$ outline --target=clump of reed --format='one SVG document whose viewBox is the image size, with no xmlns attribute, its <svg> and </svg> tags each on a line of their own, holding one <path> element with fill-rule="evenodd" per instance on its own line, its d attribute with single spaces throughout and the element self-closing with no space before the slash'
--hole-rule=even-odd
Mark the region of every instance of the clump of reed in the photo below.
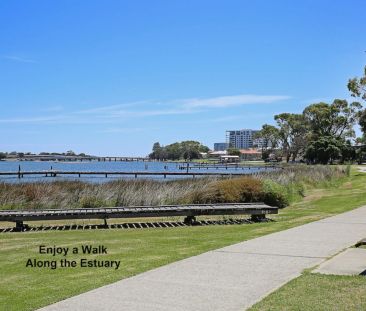
<svg viewBox="0 0 366 311">
<path fill-rule="evenodd" d="M 171 181 L 157 181 L 144 179 L 134 180 L 117 180 L 105 183 L 96 184 L 79 181 L 63 181 L 24 183 L 16 184 L 0 183 L 0 209 L 18 209 L 22 208 L 29 209 L 54 208 L 79 208 L 109 206 L 127 206 L 152 205 L 173 204 L 190 203 L 185 201 L 189 193 L 205 187 L 216 178 L 203 178 L 201 179 L 191 179 Z"/>
<path fill-rule="evenodd" d="M 22 183 L 16 184 L 0 183 L 0 209 L 31 209 L 54 208 L 89 208 L 107 206 L 111 207 L 118 206 L 136 206 L 151 205 L 207 203 L 242 202 L 254 202 L 263 201 L 271 205 L 283 207 L 304 195 L 306 187 L 319 185 L 321 183 L 331 183 L 336 180 L 347 175 L 346 167 L 334 166 L 315 166 L 298 165 L 285 167 L 281 170 L 260 173 L 251 176 L 228 179 L 210 178 L 185 179 L 172 181 L 160 181 L 143 179 L 131 180 L 117 180 L 99 184 L 79 181 L 63 181 Z"/>
<path fill-rule="evenodd" d="M 265 171 L 260 173 L 256 175 L 256 178 L 263 180 L 265 179 L 269 179 L 273 181 L 286 186 L 293 183 L 300 183 L 310 185 L 315 185 L 320 183 L 318 182 L 331 182 L 347 175 L 347 167 L 343 166 L 317 165 L 310 165 L 301 164 L 297 165 L 289 165 L 284 167 L 280 172 L 276 171 Z"/>
</svg>

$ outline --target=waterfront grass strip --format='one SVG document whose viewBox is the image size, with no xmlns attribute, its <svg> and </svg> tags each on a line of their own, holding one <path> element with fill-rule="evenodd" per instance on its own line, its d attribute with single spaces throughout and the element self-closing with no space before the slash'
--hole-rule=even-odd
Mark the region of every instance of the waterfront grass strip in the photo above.
<svg viewBox="0 0 366 311">
<path fill-rule="evenodd" d="M 274 217 L 275 222 L 236 226 L 215 226 L 136 230 L 102 230 L 55 232 L 3 233 L 0 237 L 1 248 L 0 261 L 1 270 L 0 289 L 0 310 L 32 310 L 109 283 L 185 258 L 228 245 L 314 221 L 361 206 L 366 204 L 366 174 L 358 173 L 353 173 L 350 178 L 344 178 L 333 186 L 309 190 L 305 199 L 290 206 L 280 211 L 279 215 Z M 121 266 L 119 270 L 100 268 L 48 269 L 24 268 L 27 258 L 46 259 L 52 259 L 52 256 L 41 257 L 37 252 L 40 244 L 67 247 L 79 246 L 87 243 L 106 245 L 108 251 L 108 255 L 97 255 L 87 256 L 91 259 L 121 260 Z M 80 260 L 83 255 L 74 255 L 73 259 Z"/>
<path fill-rule="evenodd" d="M 311 311 L 338 310 L 357 311 L 366 309 L 366 280 L 365 276 L 340 276 L 332 275 L 312 274 L 307 272 L 301 276 L 291 281 L 252 307 L 249 311 L 271 311 L 275 310 L 288 311 Z"/>
</svg>

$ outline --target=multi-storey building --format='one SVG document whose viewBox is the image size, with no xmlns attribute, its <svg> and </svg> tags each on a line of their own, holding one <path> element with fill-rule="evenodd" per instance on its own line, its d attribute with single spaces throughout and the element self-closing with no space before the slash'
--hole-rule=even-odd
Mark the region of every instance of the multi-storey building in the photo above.
<svg viewBox="0 0 366 311">
<path fill-rule="evenodd" d="M 241 130 L 230 130 L 226 131 L 226 142 L 229 146 L 231 148 L 244 149 L 253 148 L 253 143 L 255 139 L 254 136 L 258 131 L 259 130 L 243 129 Z"/>
<path fill-rule="evenodd" d="M 224 151 L 228 149 L 228 144 L 226 143 L 214 143 L 214 151 Z"/>
</svg>

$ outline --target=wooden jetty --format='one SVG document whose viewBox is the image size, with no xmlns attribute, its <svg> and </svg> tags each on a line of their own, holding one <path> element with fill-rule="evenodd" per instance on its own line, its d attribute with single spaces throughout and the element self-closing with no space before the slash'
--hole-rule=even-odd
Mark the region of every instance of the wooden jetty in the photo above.
<svg viewBox="0 0 366 311">
<path fill-rule="evenodd" d="M 262 169 L 266 170 L 267 169 L 271 169 L 280 168 L 277 166 L 258 166 L 230 165 L 207 165 L 203 166 L 191 165 L 180 165 L 177 167 L 181 170 L 194 169 L 199 170 L 204 169 L 208 170 L 209 169 L 213 169 L 220 170 L 218 169 L 224 170 L 222 169 L 229 170 L 227 169 L 241 170 Z"/>
<path fill-rule="evenodd" d="M 190 176 L 194 178 L 197 176 L 219 176 L 223 177 L 228 176 L 234 176 L 247 175 L 247 173 L 219 172 L 180 172 L 173 172 L 165 171 L 161 172 L 145 171 L 69 171 L 53 170 L 31 171 L 23 171 L 19 170 L 19 171 L 0 172 L 0 176 L 17 176 L 19 179 L 25 176 L 35 176 L 52 177 L 72 175 L 77 177 L 95 175 L 108 177 L 109 176 L 133 176 L 136 178 L 139 176 L 162 176 L 165 178 L 168 176 Z"/>
<path fill-rule="evenodd" d="M 112 156 L 92 156 L 84 155 L 86 156 L 74 155 L 56 155 L 48 154 L 46 155 L 24 155 L 21 157 L 16 157 L 17 160 L 22 161 L 48 161 L 71 162 L 78 162 L 76 161 L 85 162 L 97 161 L 100 162 L 115 162 L 119 161 L 124 162 L 132 162 L 141 161 L 143 162 L 152 160 L 147 157 L 134 157 Z"/>
<path fill-rule="evenodd" d="M 208 170 L 209 169 L 215 169 L 217 170 L 222 169 L 220 170 L 226 169 L 224 170 L 233 169 L 237 170 L 239 169 L 243 170 L 260 169 L 275 169 L 280 168 L 282 167 L 278 165 L 268 164 L 261 166 L 236 163 L 184 163 L 179 165 L 178 164 L 178 169 L 183 170 L 197 169 L 199 170 L 204 169 Z"/>
<path fill-rule="evenodd" d="M 7 222 L 15 222 L 17 231 L 24 231 L 27 227 L 23 221 L 67 220 L 74 219 L 103 219 L 107 227 L 107 219 L 114 218 L 139 218 L 162 217 L 185 216 L 184 222 L 190 224 L 196 221 L 195 216 L 214 215 L 251 215 L 253 221 L 263 220 L 267 214 L 278 214 L 278 208 L 267 205 L 263 203 L 224 203 L 222 204 L 203 204 L 181 205 L 145 206 L 117 207 L 113 208 L 108 207 L 98 208 L 62 209 L 28 210 L 10 210 L 0 211 L 0 221 Z"/>
</svg>

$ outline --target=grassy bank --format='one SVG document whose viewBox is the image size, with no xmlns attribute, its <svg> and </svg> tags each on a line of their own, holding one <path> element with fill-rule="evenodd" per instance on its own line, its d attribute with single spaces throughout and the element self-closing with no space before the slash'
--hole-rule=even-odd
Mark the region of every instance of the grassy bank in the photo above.
<svg viewBox="0 0 366 311">
<path fill-rule="evenodd" d="M 272 310 L 291 311 L 305 311 L 309 310 L 313 311 L 334 310 L 338 310 L 357 311 L 366 309 L 366 280 L 365 276 L 340 276 L 305 273 L 301 276 L 291 281 L 274 293 L 265 298 L 250 309 L 250 311 L 268 311 Z"/>
<path fill-rule="evenodd" d="M 247 202 L 268 200 L 268 204 L 280 205 L 284 206 L 302 196 L 306 188 L 323 183 L 330 183 L 345 175 L 345 167 L 315 166 L 300 166 L 288 167 L 281 171 L 262 173 L 253 175 L 254 181 L 244 177 L 242 182 L 234 181 L 238 178 L 230 180 L 223 180 L 215 178 L 202 178 L 171 181 L 137 180 L 120 180 L 99 184 L 94 184 L 78 181 L 41 182 L 13 184 L 0 183 L 0 209 L 30 209 L 53 208 L 81 208 L 86 207 L 146 205 L 181 204 L 225 202 Z M 250 189 L 251 193 L 247 194 L 246 189 Z M 236 194 L 231 190 L 235 188 Z"/>
<path fill-rule="evenodd" d="M 0 262 L 2 277 L 0 281 L 0 310 L 32 310 L 51 303 L 86 291 L 151 269 L 159 266 L 221 247 L 306 223 L 349 210 L 366 204 L 366 174 L 358 173 L 353 173 L 351 177 L 344 177 L 336 183 L 328 184 L 316 189 L 308 189 L 305 198 L 280 211 L 274 222 L 247 225 L 191 227 L 164 229 L 124 230 L 108 230 L 52 232 L 5 233 L 0 235 L 1 250 Z M 53 256 L 39 255 L 37 251 L 40 244 L 74 247 L 85 243 L 102 244 L 108 248 L 109 254 L 88 256 L 90 258 L 121 260 L 121 268 L 117 270 L 88 268 L 60 269 L 53 270 L 49 269 L 25 268 L 25 263 L 27 258 L 51 259 Z M 72 255 L 69 259 L 79 259 L 82 255 Z"/>
</svg>

